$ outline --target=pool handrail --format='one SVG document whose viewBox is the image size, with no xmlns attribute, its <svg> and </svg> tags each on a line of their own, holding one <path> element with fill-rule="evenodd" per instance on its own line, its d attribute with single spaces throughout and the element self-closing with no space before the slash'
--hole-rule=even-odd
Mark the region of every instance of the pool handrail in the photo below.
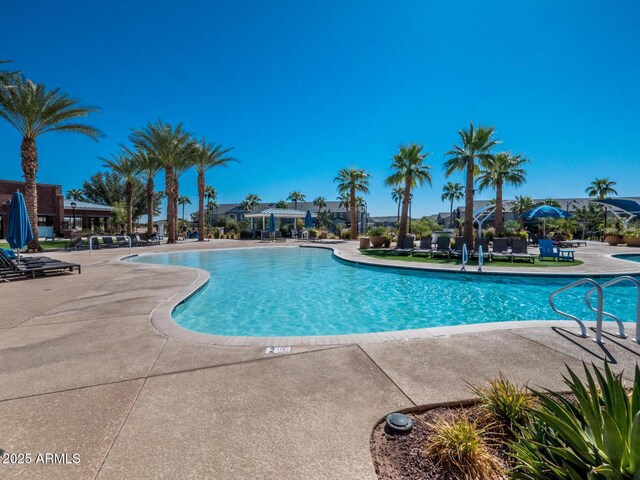
<svg viewBox="0 0 640 480">
<path fill-rule="evenodd" d="M 462 266 L 461 270 L 462 272 L 466 272 L 466 264 L 468 261 L 468 251 L 466 243 L 463 243 L 462 252 Z"/>
<path fill-rule="evenodd" d="M 635 336 L 632 340 L 636 343 L 640 343 L 640 282 L 638 279 L 631 276 L 619 276 L 601 285 L 602 289 L 606 288 L 613 285 L 624 282 L 631 282 L 636 287 L 638 295 L 637 302 Z M 625 332 L 623 322 L 616 316 L 603 310 L 603 315 L 614 320 L 618 324 L 619 332 L 617 336 L 620 338 L 628 338 Z M 590 302 L 590 298 L 595 290 L 591 288 L 585 295 L 585 301 L 588 307 L 593 311 L 595 311 Z"/>
<path fill-rule="evenodd" d="M 478 256 L 479 254 L 478 261 L 478 272 L 482 272 L 482 267 L 484 263 L 483 253 L 483 249 L 481 244 L 478 249 Z"/>
<path fill-rule="evenodd" d="M 102 236 L 97 235 L 93 235 L 89 237 L 89 244 L 90 254 L 94 253 L 93 252 L 93 238 L 97 239 L 101 237 Z M 129 254 L 131 254 L 132 245 L 132 241 L 130 236 L 127 235 L 121 236 L 127 240 L 128 240 L 129 245 L 128 246 L 129 250 Z"/>
<path fill-rule="evenodd" d="M 601 285 L 594 280 L 589 278 L 582 278 L 563 287 L 552 292 L 549 296 L 549 304 L 552 310 L 556 313 L 577 322 L 581 331 L 580 336 L 583 338 L 587 338 L 588 336 L 586 327 L 583 322 L 577 317 L 566 312 L 560 310 L 555 306 L 554 299 L 558 294 L 582 285 L 585 284 L 591 284 L 598 293 L 598 300 L 596 314 L 596 337 L 594 341 L 599 344 L 603 344 L 601 336 L 602 331 L 603 305 L 603 290 Z M 584 303 L 587 303 L 586 298 Z"/>
</svg>

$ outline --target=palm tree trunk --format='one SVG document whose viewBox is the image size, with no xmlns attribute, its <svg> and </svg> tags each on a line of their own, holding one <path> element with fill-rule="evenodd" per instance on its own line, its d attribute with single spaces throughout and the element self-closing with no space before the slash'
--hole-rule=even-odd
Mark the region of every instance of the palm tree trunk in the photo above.
<svg viewBox="0 0 640 480">
<path fill-rule="evenodd" d="M 472 158 L 470 162 L 467 166 L 466 185 L 465 215 L 463 234 L 466 240 L 468 246 L 473 245 L 473 214 L 474 192 L 474 181 L 475 159 Z"/>
<path fill-rule="evenodd" d="M 178 201 L 179 195 L 179 186 L 178 177 L 175 173 L 173 177 L 174 183 L 174 207 L 173 211 L 174 215 L 174 235 L 177 240 L 179 233 L 178 228 L 179 230 L 179 221 L 178 217 L 179 211 Z"/>
<path fill-rule="evenodd" d="M 400 216 L 401 200 L 403 199 L 398 199 L 397 219 L 398 224 L 400 221 Z"/>
<path fill-rule="evenodd" d="M 397 245 L 401 247 L 403 245 L 407 232 L 408 214 L 408 210 L 410 201 L 411 189 L 409 180 L 407 180 L 403 197 L 402 202 L 402 212 L 401 212 L 399 228 Z"/>
<path fill-rule="evenodd" d="M 36 175 L 38 168 L 37 148 L 35 139 L 28 137 L 24 137 L 21 146 L 21 155 L 22 167 L 25 180 L 25 190 L 24 194 L 29 220 L 33 233 L 34 240 L 29 245 L 29 249 L 34 250 L 41 250 L 38 239 L 38 212 L 37 206 L 38 202 L 37 193 Z"/>
<path fill-rule="evenodd" d="M 197 185 L 198 183 L 198 193 L 199 225 L 198 231 L 199 229 L 198 241 L 205 241 L 205 212 L 204 201 L 205 179 L 204 172 L 198 172 Z"/>
<path fill-rule="evenodd" d="M 133 228 L 132 227 L 132 208 L 133 190 L 133 186 L 131 180 L 127 180 L 125 184 L 126 211 L 126 229 L 125 234 L 128 235 L 132 232 Z"/>
<path fill-rule="evenodd" d="M 356 240 L 358 237 L 357 227 L 356 220 L 356 209 L 355 207 L 356 203 L 356 199 L 355 188 L 352 187 L 350 194 L 350 203 L 349 207 L 351 211 L 351 235 L 350 233 L 351 240 Z"/>
<path fill-rule="evenodd" d="M 496 237 L 502 236 L 503 232 L 503 207 L 502 203 L 503 199 L 503 182 L 500 178 L 496 183 L 496 200 L 495 219 L 494 224 Z"/>
<path fill-rule="evenodd" d="M 454 223 L 453 222 L 453 204 L 454 200 L 455 199 L 451 198 L 450 203 L 450 207 L 449 228 L 452 228 Z"/>
<path fill-rule="evenodd" d="M 172 167 L 165 167 L 165 187 L 167 198 L 167 243 L 172 244 L 177 242 L 175 226 L 175 219 L 174 215 L 175 211 L 175 193 L 174 186 L 175 188 L 174 177 L 175 175 Z"/>
<path fill-rule="evenodd" d="M 154 189 L 155 189 L 153 176 L 147 179 L 146 191 L 147 189 L 147 234 L 150 238 L 153 232 L 153 221 L 154 199 Z"/>
</svg>

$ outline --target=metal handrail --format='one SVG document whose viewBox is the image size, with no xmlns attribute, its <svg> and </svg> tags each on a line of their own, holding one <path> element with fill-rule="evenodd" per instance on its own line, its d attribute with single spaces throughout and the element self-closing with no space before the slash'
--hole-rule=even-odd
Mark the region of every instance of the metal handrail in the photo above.
<svg viewBox="0 0 640 480">
<path fill-rule="evenodd" d="M 461 271 L 466 272 L 466 264 L 468 261 L 468 251 L 466 243 L 463 244 L 462 253 L 462 267 Z"/>
<path fill-rule="evenodd" d="M 632 340 L 637 343 L 640 343 L 640 281 L 634 277 L 628 276 L 619 276 L 601 285 L 602 289 L 603 289 L 616 284 L 626 282 L 630 282 L 637 288 L 638 296 L 636 315 L 636 321 L 635 336 Z M 618 324 L 619 332 L 617 336 L 621 338 L 628 338 L 628 335 L 625 334 L 624 325 L 622 321 L 616 316 L 610 313 L 603 311 L 603 315 L 614 320 Z M 590 298 L 595 290 L 591 288 L 585 295 L 585 301 L 588 307 L 593 311 L 595 311 L 590 302 Z"/>
<path fill-rule="evenodd" d="M 90 254 L 94 253 L 93 252 L 93 239 L 96 238 L 96 239 L 102 237 L 100 236 L 94 235 L 89 237 L 89 244 Z M 125 235 L 121 237 L 123 237 L 128 240 L 129 244 L 129 254 L 131 253 L 132 245 L 132 241 L 130 237 L 131 236 Z M 122 235 L 118 235 L 119 237 Z"/>
<path fill-rule="evenodd" d="M 479 267 L 478 268 L 478 272 L 482 272 L 482 267 L 484 263 L 484 261 L 482 245 L 479 246 L 478 255 L 479 255 L 478 259 L 478 263 Z"/>
<path fill-rule="evenodd" d="M 559 310 L 554 303 L 554 298 L 561 293 L 584 284 L 589 284 L 593 285 L 593 289 L 597 290 L 598 294 L 598 303 L 596 313 L 596 319 L 597 323 L 596 328 L 596 337 L 594 341 L 599 344 L 603 343 L 601 336 L 602 331 L 603 303 L 603 290 L 602 286 L 592 279 L 587 278 L 583 278 L 561 288 L 551 293 L 549 297 L 549 304 L 552 310 L 558 314 L 577 322 L 581 331 L 580 336 L 584 338 L 588 337 L 586 326 L 584 324 L 579 318 L 566 312 Z"/>
</svg>

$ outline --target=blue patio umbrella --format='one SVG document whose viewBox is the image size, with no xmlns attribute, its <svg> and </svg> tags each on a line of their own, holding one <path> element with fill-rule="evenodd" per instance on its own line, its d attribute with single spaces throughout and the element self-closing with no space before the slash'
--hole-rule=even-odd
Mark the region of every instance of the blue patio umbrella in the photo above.
<svg viewBox="0 0 640 480">
<path fill-rule="evenodd" d="M 304 224 L 305 228 L 311 228 L 312 226 L 312 216 L 310 210 L 307 210 Z"/>
<path fill-rule="evenodd" d="M 536 218 L 543 218 L 543 235 L 547 236 L 546 235 L 546 218 L 569 218 L 573 216 L 570 212 L 561 209 L 550 205 L 541 205 L 523 213 L 522 217 L 527 219 Z"/>
<path fill-rule="evenodd" d="M 12 196 L 8 214 L 8 226 L 6 238 L 11 248 L 19 250 L 23 248 L 34 239 L 32 229 L 29 220 L 26 206 L 23 195 L 19 192 L 15 192 Z"/>
<path fill-rule="evenodd" d="M 276 229 L 276 226 L 275 217 L 273 213 L 271 213 L 269 219 L 269 232 L 274 233 L 275 233 Z"/>
</svg>

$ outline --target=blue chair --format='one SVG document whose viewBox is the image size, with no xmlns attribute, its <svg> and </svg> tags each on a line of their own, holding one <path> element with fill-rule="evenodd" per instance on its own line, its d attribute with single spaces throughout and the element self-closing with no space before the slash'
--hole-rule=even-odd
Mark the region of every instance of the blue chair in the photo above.
<svg viewBox="0 0 640 480">
<path fill-rule="evenodd" d="M 559 251 L 560 251 L 559 247 L 553 245 L 553 240 L 545 240 L 539 239 L 539 247 L 540 251 L 539 258 L 542 262 L 545 258 L 550 258 L 555 260 L 559 259 L 560 255 Z"/>
</svg>

